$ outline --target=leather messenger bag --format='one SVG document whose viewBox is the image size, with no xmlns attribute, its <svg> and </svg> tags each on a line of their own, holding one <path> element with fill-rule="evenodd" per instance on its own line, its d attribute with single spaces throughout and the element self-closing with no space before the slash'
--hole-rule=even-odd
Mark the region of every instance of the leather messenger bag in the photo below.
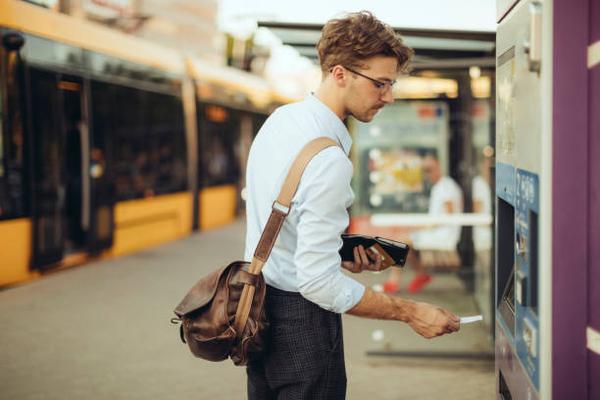
<svg viewBox="0 0 600 400">
<path fill-rule="evenodd" d="M 320 137 L 308 143 L 298 155 L 291 167 L 277 199 L 273 204 L 272 210 L 251 262 L 236 261 L 209 274 L 192 287 L 174 311 L 177 317 L 172 319 L 172 323 L 180 323 L 180 336 L 182 341 L 188 345 L 192 353 L 197 357 L 212 361 L 220 361 L 230 357 L 235 365 L 246 365 L 249 357 L 263 348 L 264 334 L 268 324 L 264 308 L 266 285 L 261 271 L 269 256 L 285 219 L 290 211 L 291 201 L 297 189 L 301 177 L 310 160 L 323 149 L 338 145 L 334 140 L 324 137 Z"/>
</svg>

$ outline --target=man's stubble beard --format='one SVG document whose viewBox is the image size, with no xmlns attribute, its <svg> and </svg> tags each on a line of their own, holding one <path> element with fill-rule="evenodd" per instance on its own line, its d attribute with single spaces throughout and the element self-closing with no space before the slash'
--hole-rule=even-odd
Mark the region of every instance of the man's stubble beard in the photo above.
<svg viewBox="0 0 600 400">
<path fill-rule="evenodd" d="M 374 108 L 369 108 L 362 112 L 360 112 L 355 109 L 352 109 L 354 108 L 350 106 L 348 107 L 347 108 L 347 115 L 351 115 L 352 116 L 359 121 L 365 123 L 371 122 L 379 110 L 375 110 Z"/>
</svg>

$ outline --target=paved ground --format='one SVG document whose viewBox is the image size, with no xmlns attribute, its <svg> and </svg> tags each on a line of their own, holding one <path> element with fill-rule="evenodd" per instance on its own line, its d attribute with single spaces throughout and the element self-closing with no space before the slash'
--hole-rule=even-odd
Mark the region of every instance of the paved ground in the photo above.
<svg viewBox="0 0 600 400">
<path fill-rule="evenodd" d="M 243 223 L 239 222 L 225 228 L 201 234 L 127 257 L 92 264 L 52 274 L 40 280 L 21 286 L 0 291 L 0 399 L 84 399 L 88 400 L 147 399 L 245 399 L 245 371 L 229 362 L 211 363 L 193 358 L 179 340 L 177 328 L 169 323 L 174 306 L 199 277 L 217 265 L 240 257 L 243 249 Z M 344 317 L 349 399 L 494 399 L 493 361 L 412 357 L 367 356 L 368 351 L 421 351 L 425 354 L 434 351 L 491 352 L 491 345 L 483 325 L 466 325 L 459 333 L 435 340 L 423 340 L 401 323 L 376 321 Z M 454 275 L 440 275 L 418 299 L 444 305 L 463 316 L 476 313 L 475 305 Z M 370 285 L 380 282 L 385 278 L 383 274 L 366 274 L 357 278 Z M 375 342 L 372 334 L 377 329 L 384 338 Z"/>
</svg>

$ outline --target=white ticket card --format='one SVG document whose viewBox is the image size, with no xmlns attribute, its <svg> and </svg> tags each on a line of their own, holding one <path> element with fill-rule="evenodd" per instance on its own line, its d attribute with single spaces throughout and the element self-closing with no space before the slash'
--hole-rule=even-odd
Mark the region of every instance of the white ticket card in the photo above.
<svg viewBox="0 0 600 400">
<path fill-rule="evenodd" d="M 460 324 L 466 324 L 475 322 L 480 321 L 484 320 L 483 319 L 482 315 L 478 315 L 474 316 L 462 317 L 460 319 Z"/>
</svg>

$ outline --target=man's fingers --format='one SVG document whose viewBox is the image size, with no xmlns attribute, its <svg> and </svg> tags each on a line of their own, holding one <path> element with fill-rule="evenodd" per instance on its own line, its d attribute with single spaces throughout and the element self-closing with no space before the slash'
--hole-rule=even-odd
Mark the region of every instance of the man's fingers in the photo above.
<svg viewBox="0 0 600 400">
<path fill-rule="evenodd" d="M 361 267 L 364 269 L 368 267 L 370 263 L 367 255 L 365 252 L 364 247 L 361 245 L 358 246 L 360 259 L 361 265 Z"/>
<path fill-rule="evenodd" d="M 358 247 L 354 247 L 353 251 L 354 255 L 354 259 L 355 267 L 359 269 L 360 269 L 361 260 L 360 256 L 359 247 L 361 246 L 356 246 Z"/>
<path fill-rule="evenodd" d="M 382 260 L 380 256 L 378 256 L 378 258 L 375 264 L 374 270 L 376 271 L 380 271 L 381 270 L 383 266 L 382 265 Z"/>
<path fill-rule="evenodd" d="M 365 249 L 361 244 L 359 247 L 361 258 L 362 269 L 365 269 L 374 271 L 378 271 L 381 266 L 381 262 L 379 256 L 372 251 L 370 248 Z"/>
<path fill-rule="evenodd" d="M 456 332 L 460 330 L 460 322 L 452 322 L 452 326 L 455 332 Z"/>
<path fill-rule="evenodd" d="M 367 248 L 365 251 L 369 258 L 374 262 L 381 260 L 381 258 L 380 254 L 376 252 L 371 248 Z"/>
<path fill-rule="evenodd" d="M 351 272 L 358 273 L 356 272 L 361 272 L 360 261 L 360 256 L 358 252 L 358 248 L 354 246 L 353 250 L 354 260 L 353 262 L 347 262 L 347 263 L 352 265 L 348 268 Z"/>
<path fill-rule="evenodd" d="M 449 324 L 453 330 L 453 332 L 460 330 L 460 318 L 456 315 L 455 314 L 448 311 L 447 312 L 449 319 Z"/>
<path fill-rule="evenodd" d="M 448 333 L 456 332 L 456 331 L 460 330 L 460 319 L 456 320 L 458 319 L 452 318 L 455 317 L 451 314 L 448 318 L 447 327 L 448 330 L 449 328 L 449 332 Z"/>
<path fill-rule="evenodd" d="M 375 264 L 370 266 L 370 269 L 374 271 L 380 271 L 382 267 L 382 259 L 381 255 L 374 251 L 370 248 L 369 248 L 365 250 L 370 259 Z"/>
</svg>

